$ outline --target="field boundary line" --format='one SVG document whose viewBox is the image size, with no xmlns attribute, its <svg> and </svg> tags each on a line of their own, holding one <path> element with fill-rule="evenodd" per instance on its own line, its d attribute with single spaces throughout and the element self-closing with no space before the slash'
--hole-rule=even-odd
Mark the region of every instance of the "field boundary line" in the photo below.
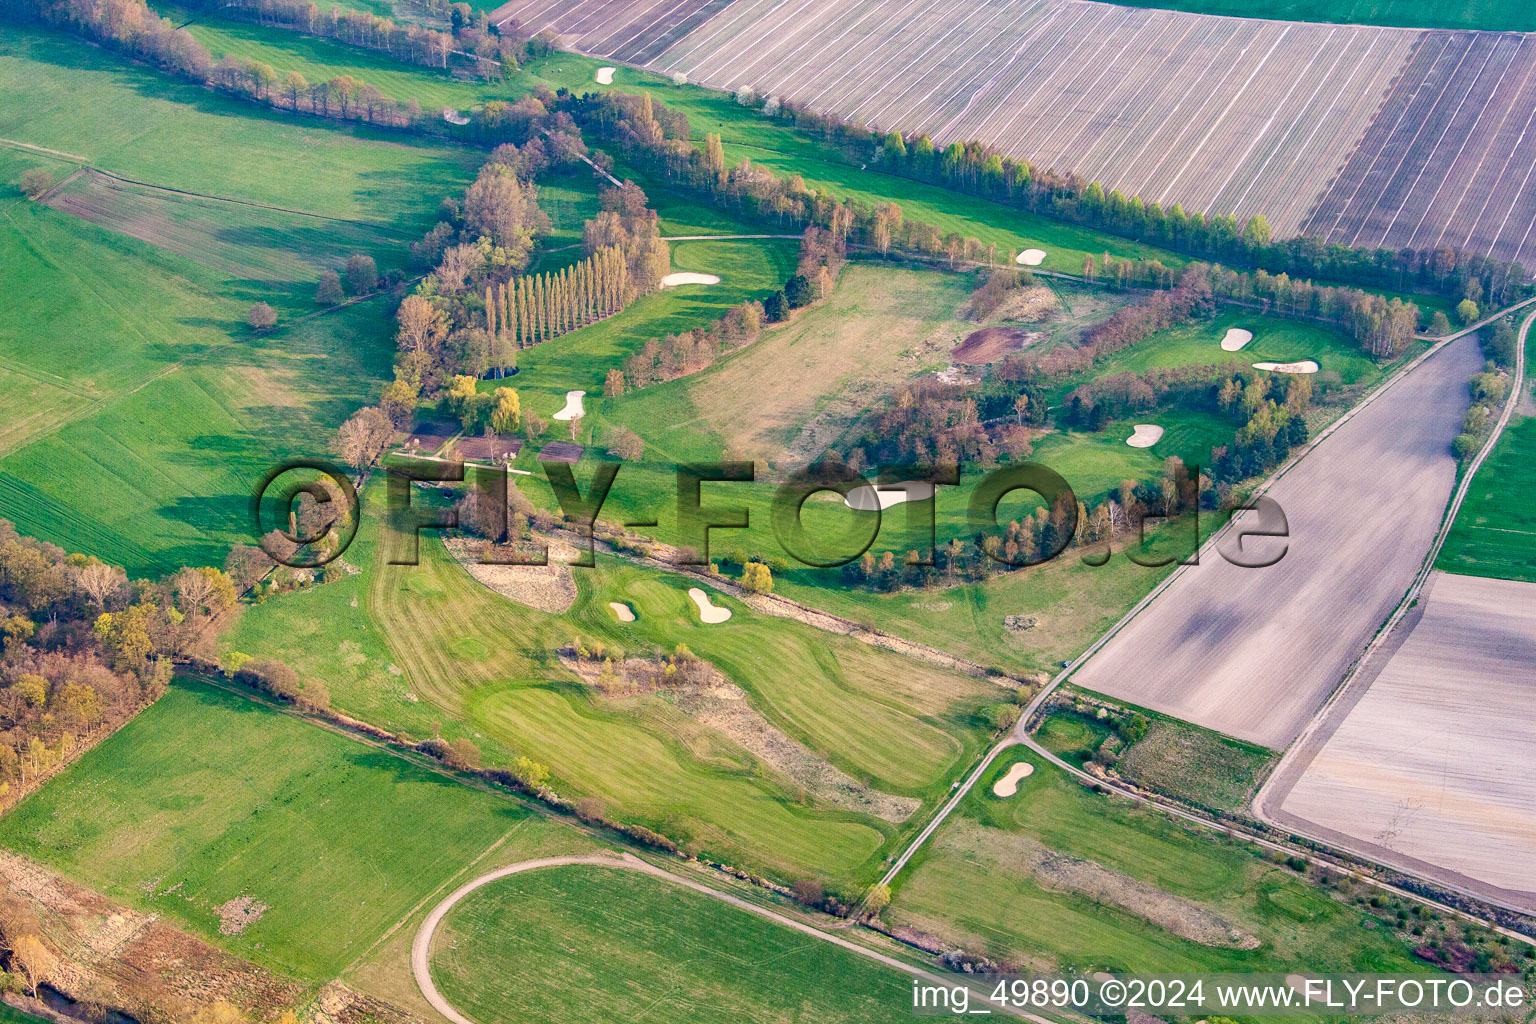
<svg viewBox="0 0 1536 1024">
<path fill-rule="evenodd" d="M 29 152 L 63 159 L 69 161 L 79 163 L 88 167 L 90 163 L 89 158 L 7 138 L 0 138 L 0 145 Z"/>
<path fill-rule="evenodd" d="M 971 986 L 963 974 L 946 978 L 926 969 L 911 965 L 730 893 L 722 892 L 700 882 L 665 870 L 626 852 L 615 857 L 601 854 L 559 856 L 526 860 L 488 872 L 459 887 L 431 911 L 420 927 L 412 943 L 411 966 L 418 988 L 431 1007 L 454 1024 L 477 1024 L 459 1011 L 437 990 L 430 973 L 431 940 L 443 919 L 457 904 L 480 888 L 514 875 L 547 868 L 582 865 L 637 872 L 690 890 L 766 919 L 797 932 L 832 944 L 905 974 L 918 977 L 948 989 L 961 985 Z M 1005 1005 L 1003 1011 L 1036 1024 L 1054 1024 L 1048 1019 Z"/>
</svg>

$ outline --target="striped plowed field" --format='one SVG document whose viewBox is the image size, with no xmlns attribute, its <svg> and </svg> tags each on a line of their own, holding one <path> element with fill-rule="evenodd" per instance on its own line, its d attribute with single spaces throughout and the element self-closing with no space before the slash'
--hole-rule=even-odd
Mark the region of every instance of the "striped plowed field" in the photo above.
<svg viewBox="0 0 1536 1024">
<path fill-rule="evenodd" d="M 1526 35 L 1458 32 L 1423 32 L 1378 115 L 1339 176 L 1302 226 L 1307 234 L 1346 245 L 1427 248 L 1446 245 L 1518 260 L 1536 254 L 1531 228 L 1536 211 L 1532 172 L 1536 162 L 1536 42 Z"/>
<path fill-rule="evenodd" d="M 512 0 L 494 14 L 529 31 L 555 29 L 573 49 L 728 90 L 746 86 L 881 129 L 925 132 L 938 143 L 979 138 L 1037 166 L 1075 173 L 1148 200 L 1210 214 L 1265 215 L 1278 235 L 1305 233 L 1359 245 L 1455 246 L 1511 259 L 1535 253 L 1536 189 L 1536 40 L 1514 33 L 1451 32 L 1226 18 L 1068 0 L 645 0 Z"/>
</svg>

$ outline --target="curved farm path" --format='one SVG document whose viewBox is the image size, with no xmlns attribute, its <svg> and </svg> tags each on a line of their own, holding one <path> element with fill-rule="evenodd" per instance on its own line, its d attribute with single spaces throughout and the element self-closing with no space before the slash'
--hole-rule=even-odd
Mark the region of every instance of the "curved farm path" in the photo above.
<svg viewBox="0 0 1536 1024">
<path fill-rule="evenodd" d="M 444 917 L 461 901 L 484 886 L 520 873 L 561 866 L 582 865 L 634 871 L 680 886 L 767 919 L 798 932 L 832 944 L 893 969 L 948 988 L 967 983 L 963 976 L 946 977 L 903 962 L 734 895 L 716 890 L 699 882 L 674 874 L 630 854 L 624 853 L 617 857 L 602 855 L 566 856 L 533 859 L 508 865 L 486 873 L 462 885 L 432 909 L 419 928 L 411 947 L 411 968 L 418 987 L 430 1005 L 453 1024 L 478 1024 L 453 1007 L 437 989 L 430 975 L 431 942 Z M 1017 1016 L 1041 1024 L 1052 1024 L 1043 1018 L 1018 1011 Z"/>
</svg>

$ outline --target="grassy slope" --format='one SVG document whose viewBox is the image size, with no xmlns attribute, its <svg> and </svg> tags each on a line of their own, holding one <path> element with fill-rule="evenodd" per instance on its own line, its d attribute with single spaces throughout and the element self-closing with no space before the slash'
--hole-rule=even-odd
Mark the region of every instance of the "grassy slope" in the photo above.
<svg viewBox="0 0 1536 1024">
<path fill-rule="evenodd" d="M 1128 5 L 1222 15 L 1290 20 L 1431 28 L 1524 31 L 1536 30 L 1536 15 L 1529 6 L 1512 0 L 1477 0 L 1456 4 L 1439 3 L 1434 0 L 1270 0 L 1260 5 L 1245 4 L 1229 0 L 1164 0 L 1154 3 L 1143 0 L 1126 0 Z"/>
<path fill-rule="evenodd" d="M 1088 791 L 1031 754 L 1000 759 L 901 882 L 890 916 L 949 936 L 981 950 L 1050 969 L 1166 972 L 1287 970 L 1409 972 L 1419 969 L 1408 951 L 1385 935 L 1362 927 L 1363 915 L 1259 857 L 1248 846 L 1192 833 L 1161 816 Z M 1025 836 L 1063 855 L 1088 859 L 1212 911 L 1262 940 L 1255 950 L 1227 949 L 1184 940 L 1123 909 L 1073 894 L 1047 890 L 1025 870 L 995 863 L 985 850 L 1007 844 L 1009 835 Z M 991 794 L 991 783 L 1019 758 L 1035 763 L 1036 773 L 1022 782 L 1017 796 L 1002 801 Z"/>
<path fill-rule="evenodd" d="M 981 739 L 969 713 L 983 699 L 997 699 L 995 688 L 783 620 L 762 617 L 719 595 L 735 616 L 725 626 L 698 625 L 681 579 L 618 566 L 576 571 L 580 596 L 572 611 L 558 618 L 512 604 L 473 581 L 432 539 L 422 542 L 422 565 L 385 567 L 369 512 L 358 545 L 346 557 L 366 572 L 248 609 L 225 643 L 235 649 L 284 659 L 304 673 L 329 679 L 337 705 L 379 724 L 420 735 L 442 721 L 446 737 L 472 735 L 493 762 L 505 762 L 515 751 L 550 765 L 561 793 L 600 796 L 618 818 L 643 821 L 728 859 L 842 880 L 855 876 L 887 839 L 891 826 L 864 817 L 797 803 L 777 775 L 722 735 L 701 727 L 659 695 L 598 702 L 559 665 L 553 650 L 577 636 L 636 652 L 684 643 L 744 687 L 769 720 L 851 774 L 890 791 L 936 800 Z M 609 600 L 628 600 L 640 616 L 637 624 L 619 625 L 607 607 Z"/>
<path fill-rule="evenodd" d="M 242 956 L 313 982 L 332 978 L 396 921 L 509 831 L 524 828 L 530 812 L 393 756 L 204 684 L 183 680 L 146 711 L 0 820 L 0 842 L 147 912 L 166 914 L 199 935 Z M 244 894 L 270 906 L 263 916 L 237 936 L 221 936 L 216 907 Z"/>
<path fill-rule="evenodd" d="M 478 892 L 448 916 L 433 965 L 434 980 L 453 1004 L 479 1021 L 541 1020 L 563 1024 L 632 1019 L 643 1003 L 646 1018 L 686 1024 L 741 1021 L 896 1022 L 910 1017 L 909 981 L 902 974 L 686 889 L 629 872 L 590 866 L 567 866 L 514 876 Z"/>
<path fill-rule="evenodd" d="M 1536 582 L 1536 517 L 1529 498 L 1536 490 L 1536 416 L 1526 416 L 1513 419 L 1469 487 L 1468 494 L 1437 561 L 1437 568 L 1447 572 Z"/>
<path fill-rule="evenodd" d="M 255 479 L 281 457 L 324 450 L 328 431 L 368 397 L 388 368 L 392 345 L 381 299 L 255 338 L 242 323 L 252 301 L 269 301 L 285 322 L 313 310 L 311 285 L 319 265 L 339 263 L 362 236 L 378 239 L 375 255 L 386 268 L 433 213 L 420 196 L 458 188 L 474 156 L 449 148 L 414 148 L 294 121 L 209 96 L 62 36 L 15 30 L 0 40 L 0 84 L 12 101 L 6 137 L 79 155 L 120 174 L 169 186 L 346 218 L 345 230 L 317 231 L 296 219 L 228 204 L 205 204 L 195 227 L 214 246 L 246 247 L 279 267 L 271 279 L 249 280 L 26 202 L 9 190 L 0 200 L 0 247 L 12 295 L 0 317 L 0 408 L 18 412 L 0 436 L 0 513 L 39 536 L 122 563 L 135 573 L 154 573 L 185 563 L 217 561 L 230 542 L 247 534 L 244 507 Z M 0 158 L 0 176 L 10 182 L 27 166 L 45 165 L 61 176 L 73 169 L 65 162 L 7 149 Z M 291 257 L 290 273 L 281 271 L 275 253 Z"/>
</svg>

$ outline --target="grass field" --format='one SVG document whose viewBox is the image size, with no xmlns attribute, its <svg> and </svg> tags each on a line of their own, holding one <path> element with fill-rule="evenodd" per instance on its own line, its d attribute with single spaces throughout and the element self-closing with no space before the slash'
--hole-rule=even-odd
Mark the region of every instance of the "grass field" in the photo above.
<svg viewBox="0 0 1536 1024">
<path fill-rule="evenodd" d="M 1406 948 L 1380 930 L 1364 927 L 1365 914 L 1331 898 L 1327 892 L 1260 858 L 1246 845 L 1188 830 L 1155 813 L 1088 791 L 1030 753 L 1002 757 L 900 882 L 889 918 L 932 931 L 973 949 L 1042 970 L 1157 972 L 1306 970 L 1411 972 L 1420 969 Z M 1011 799 L 993 797 L 990 784 L 1018 760 L 1029 760 L 1036 768 Z"/>
<path fill-rule="evenodd" d="M 1110 742 L 1117 755 L 1115 770 L 1132 782 L 1210 810 L 1220 812 L 1242 812 L 1275 757 L 1272 751 L 1223 736 L 1175 719 L 1138 709 L 1152 721 L 1144 737 L 1127 747 L 1117 739 Z M 1035 734 L 1045 748 L 1081 768 L 1110 736 L 1113 728 L 1104 721 L 1066 708 L 1056 708 L 1041 724 Z"/>
<path fill-rule="evenodd" d="M 146 912 L 167 915 L 196 934 L 251 960 L 308 981 L 333 978 L 396 921 L 510 831 L 526 827 L 530 814 L 505 799 L 467 787 L 396 757 L 202 683 L 182 679 L 158 702 L 0 820 L 0 843 Z M 246 895 L 269 908 L 237 935 L 222 934 L 219 907 Z"/>
<path fill-rule="evenodd" d="M 24 200 L 9 184 L 33 165 L 65 178 L 79 164 L 14 148 L 0 148 L 0 253 L 12 294 L 0 316 L 0 410 L 12 412 L 0 434 L 0 512 L 28 533 L 120 563 L 136 574 L 156 574 L 186 563 L 218 563 L 231 541 L 248 538 L 246 507 L 254 481 L 280 458 L 325 451 L 330 430 L 370 397 L 388 368 L 393 346 L 384 300 L 374 300 L 301 323 L 292 322 L 313 311 L 313 283 L 322 267 L 340 265 L 352 251 L 370 251 L 383 268 L 401 265 L 406 243 L 435 216 L 429 197 L 459 189 L 476 158 L 453 148 L 407 146 L 218 99 L 63 36 L 13 29 L 0 38 L 0 85 L 11 99 L 6 138 L 67 153 L 137 181 L 295 211 L 267 210 L 82 177 L 56 196 L 108 228 Z M 258 338 L 243 321 L 256 300 L 276 306 L 281 326 Z"/>
<path fill-rule="evenodd" d="M 1536 515 L 1528 500 L 1536 485 L 1536 416 L 1515 416 L 1474 479 L 1437 560 L 1437 568 L 1452 573 L 1536 582 Z"/>
<path fill-rule="evenodd" d="M 622 820 L 638 820 L 721 858 L 845 881 L 862 871 L 895 830 L 866 815 L 836 810 L 802 793 L 723 733 L 696 720 L 662 693 L 612 700 L 595 699 L 555 658 L 556 648 L 578 638 L 639 654 L 684 643 L 746 690 L 752 705 L 768 722 L 841 770 L 885 793 L 935 800 L 983 739 L 973 709 L 1003 696 L 997 687 L 784 620 L 762 616 L 718 594 L 734 617 L 721 627 L 700 625 L 685 592 L 691 581 L 620 566 L 575 571 L 579 595 L 572 610 L 558 618 L 512 603 L 473 580 L 434 540 L 423 540 L 421 566 L 384 566 L 372 513 L 365 513 L 363 533 L 346 558 L 365 572 L 248 609 L 224 642 L 228 648 L 284 659 L 304 673 L 328 679 L 337 705 L 376 724 L 421 735 L 442 722 L 445 737 L 471 736 L 494 764 L 523 753 L 552 767 L 557 791 L 573 796 L 597 796 Z M 631 603 L 639 618 L 635 624 L 616 623 L 607 602 Z"/>
<path fill-rule="evenodd" d="M 1336 330 L 1319 324 L 1260 315 L 1256 311 L 1227 308 L 1211 319 L 1165 330 L 1138 344 L 1106 358 L 1094 368 L 1094 376 L 1191 365 L 1231 363 L 1245 368 L 1258 361 L 1288 362 L 1311 358 L 1318 362 L 1322 372 L 1336 372 L 1344 384 L 1351 385 L 1376 378 L 1380 369 L 1356 344 Z M 1229 328 L 1250 329 L 1254 336 L 1247 346 L 1235 353 L 1221 351 L 1220 342 Z"/>
<path fill-rule="evenodd" d="M 506 878 L 481 890 L 450 913 L 437 940 L 432 976 L 445 996 L 459 1009 L 484 1024 L 529 1020 L 563 1024 L 636 1019 L 637 1007 L 644 1006 L 643 1017 L 682 1024 L 743 1021 L 894 1022 L 910 1018 L 910 982 L 902 973 L 662 880 L 598 866 L 577 865 L 543 869 Z"/>
</svg>

